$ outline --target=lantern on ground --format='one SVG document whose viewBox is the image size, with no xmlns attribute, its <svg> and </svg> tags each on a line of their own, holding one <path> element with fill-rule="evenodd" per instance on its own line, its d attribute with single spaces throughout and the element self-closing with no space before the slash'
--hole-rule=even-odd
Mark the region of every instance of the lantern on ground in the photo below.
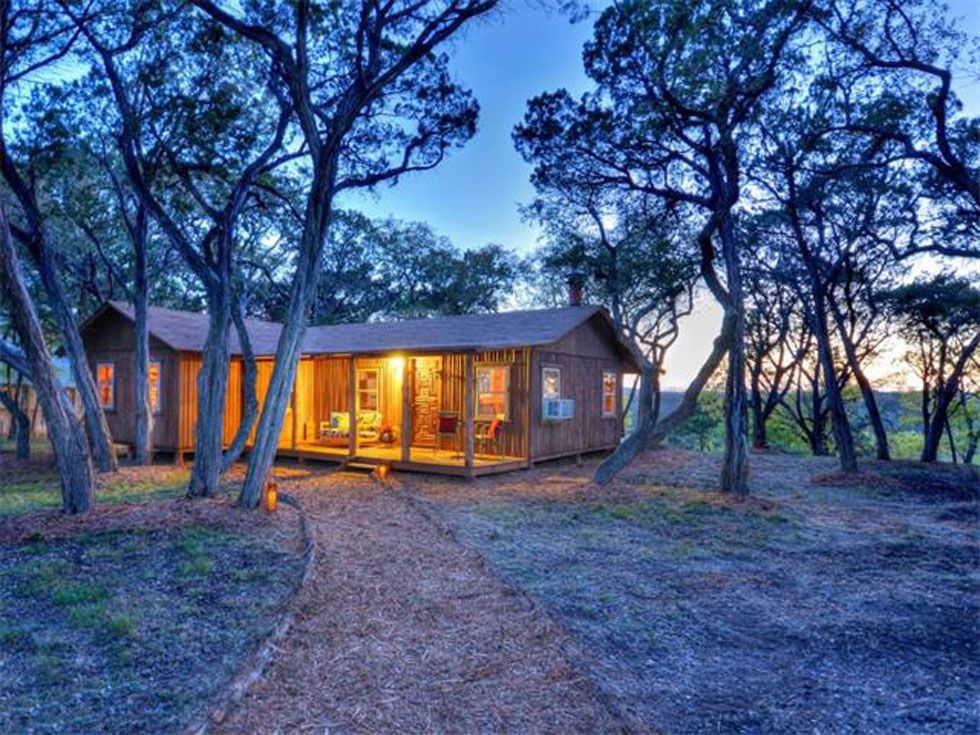
<svg viewBox="0 0 980 735">
<path fill-rule="evenodd" d="M 278 497 L 278 486 L 276 482 L 271 480 L 266 482 L 265 501 L 265 508 L 267 512 L 271 513 L 275 511 L 277 507 Z"/>
</svg>

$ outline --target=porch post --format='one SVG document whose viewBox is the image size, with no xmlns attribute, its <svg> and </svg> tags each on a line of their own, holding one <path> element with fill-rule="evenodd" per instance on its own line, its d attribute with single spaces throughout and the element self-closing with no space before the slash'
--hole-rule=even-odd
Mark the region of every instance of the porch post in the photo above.
<svg viewBox="0 0 980 735">
<path fill-rule="evenodd" d="M 465 387 L 464 410 L 465 419 L 464 438 L 464 453 L 465 471 L 467 479 L 472 479 L 474 475 L 473 469 L 474 463 L 474 437 L 475 433 L 474 418 L 474 357 L 472 351 L 465 354 Z"/>
<path fill-rule="evenodd" d="M 401 461 L 407 464 L 410 460 L 411 414 L 411 386 L 410 377 L 412 374 L 412 367 L 413 362 L 412 358 L 406 358 L 403 366 L 402 381 L 402 410 L 401 433 Z"/>
<path fill-rule="evenodd" d="M 348 401 L 349 423 L 348 448 L 348 456 L 352 458 L 356 455 L 357 441 L 356 410 L 356 366 L 355 357 L 352 353 L 349 359 L 348 380 Z"/>
</svg>

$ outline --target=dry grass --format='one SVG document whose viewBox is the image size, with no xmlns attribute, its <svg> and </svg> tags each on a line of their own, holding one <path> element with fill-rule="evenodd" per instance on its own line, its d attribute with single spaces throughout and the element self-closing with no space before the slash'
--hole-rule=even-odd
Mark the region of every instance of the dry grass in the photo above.
<svg viewBox="0 0 980 735">
<path fill-rule="evenodd" d="M 583 659 L 591 675 L 629 725 L 676 733 L 914 732 L 928 733 L 977 732 L 980 631 L 978 609 L 980 554 L 976 535 L 978 475 L 976 469 L 899 463 L 864 462 L 860 476 L 838 476 L 832 459 L 757 454 L 752 457 L 753 498 L 743 503 L 707 490 L 718 481 L 719 458 L 673 451 L 648 452 L 613 485 L 598 489 L 587 480 L 595 465 L 557 464 L 461 487 L 438 481 L 419 482 L 418 498 L 445 515 L 461 542 L 483 554 L 499 577 L 529 593 L 579 638 L 588 656 Z"/>
</svg>

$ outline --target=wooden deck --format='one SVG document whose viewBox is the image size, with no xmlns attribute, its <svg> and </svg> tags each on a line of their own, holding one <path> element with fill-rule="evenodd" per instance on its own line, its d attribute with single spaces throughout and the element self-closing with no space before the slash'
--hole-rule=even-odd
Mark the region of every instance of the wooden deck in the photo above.
<svg viewBox="0 0 980 735">
<path fill-rule="evenodd" d="M 278 455 L 306 459 L 333 461 L 342 463 L 351 462 L 369 464 L 388 464 L 395 470 L 413 471 L 462 476 L 467 474 L 463 454 L 453 451 L 412 447 L 409 462 L 402 462 L 400 447 L 379 445 L 360 447 L 353 458 L 349 457 L 346 448 L 325 446 L 315 443 L 299 442 L 295 448 L 279 448 Z M 481 475 L 499 473 L 527 467 L 529 463 L 526 458 L 476 453 L 474 457 L 473 475 Z"/>
</svg>

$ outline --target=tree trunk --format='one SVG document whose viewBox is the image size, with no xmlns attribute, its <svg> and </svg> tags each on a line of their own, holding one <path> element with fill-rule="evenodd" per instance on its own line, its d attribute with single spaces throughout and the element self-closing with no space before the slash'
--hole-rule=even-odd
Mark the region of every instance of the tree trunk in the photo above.
<svg viewBox="0 0 980 735">
<path fill-rule="evenodd" d="M 937 462 L 938 451 L 943 435 L 945 426 L 948 419 L 949 407 L 957 392 L 960 380 L 967 365 L 980 345 L 980 330 L 964 347 L 949 375 L 936 389 L 935 403 L 931 419 L 925 424 L 925 441 L 921 461 L 926 462 Z M 928 403 L 924 400 L 924 407 Z"/>
<path fill-rule="evenodd" d="M 277 348 L 275 364 L 261 414 L 244 484 L 239 496 L 239 504 L 253 508 L 258 506 L 264 484 L 273 464 L 286 409 L 291 395 L 299 359 L 301 343 L 306 328 L 304 315 L 312 298 L 312 293 L 304 288 L 294 290 L 294 300 L 303 305 L 298 314 L 290 306 L 290 314 L 283 328 Z M 356 427 L 351 426 L 351 432 L 356 431 Z"/>
<path fill-rule="evenodd" d="M 236 298 L 236 302 L 232 311 L 233 320 L 238 334 L 243 356 L 243 373 L 242 382 L 245 399 L 245 406 L 241 422 L 229 447 L 225 452 L 222 460 L 221 473 L 226 472 L 240 456 L 258 414 L 258 404 L 256 387 L 257 379 L 257 366 L 255 357 L 247 330 L 240 298 Z"/>
<path fill-rule="evenodd" d="M 875 438 L 877 460 L 890 460 L 890 454 L 887 435 L 873 388 L 862 368 L 854 345 L 844 325 L 843 314 L 831 295 L 829 301 L 850 368 L 860 389 L 868 416 Z"/>
<path fill-rule="evenodd" d="M 722 325 L 719 335 L 715 338 L 712 350 L 697 374 L 688 386 L 677 408 L 654 425 L 651 421 L 639 422 L 636 430 L 621 443 L 614 453 L 605 459 L 597 470 L 594 480 L 599 485 L 606 485 L 639 454 L 645 447 L 657 445 L 696 410 L 698 399 L 705 386 L 720 365 L 728 351 L 734 334 L 734 316 L 726 311 L 723 317 Z M 641 401 L 643 388 L 641 384 Z"/>
<path fill-rule="evenodd" d="M 825 299 L 822 285 L 815 271 L 816 267 L 812 262 L 808 262 L 813 300 L 812 326 L 818 349 L 818 355 L 824 379 L 823 384 L 830 409 L 832 429 L 837 447 L 841 469 L 845 472 L 857 472 L 857 463 L 852 433 L 837 377 L 836 367 L 834 363 L 827 320 Z"/>
<path fill-rule="evenodd" d="M 208 296 L 209 328 L 202 355 L 202 364 L 197 377 L 198 401 L 198 413 L 195 431 L 195 454 L 193 468 L 188 488 L 188 497 L 212 497 L 217 493 L 223 460 L 222 447 L 224 412 L 230 356 L 228 341 L 231 321 L 230 280 L 211 285 Z"/>
<path fill-rule="evenodd" d="M 152 463 L 152 435 L 153 415 L 149 392 L 149 367 L 150 359 L 148 317 L 149 287 L 147 273 L 147 259 L 145 235 L 146 231 L 145 213 L 141 207 L 138 217 L 133 245 L 135 265 L 133 297 L 134 296 L 135 361 L 134 368 L 134 383 L 136 416 L 135 437 L 135 456 L 137 464 L 146 465 Z"/>
<path fill-rule="evenodd" d="M 85 433 L 66 395 L 58 381 L 37 313 L 28 291 L 11 237 L 5 211 L 0 205 L 0 279 L 12 322 L 21 342 L 38 401 L 42 408 L 61 483 L 63 512 L 73 514 L 83 513 L 89 510 L 94 499 L 94 472 Z"/>
<path fill-rule="evenodd" d="M 753 435 L 752 440 L 753 448 L 759 450 L 767 449 L 766 417 L 763 407 L 762 393 L 759 379 L 758 370 L 754 369 L 752 372 L 750 384 L 751 389 L 750 396 L 750 405 L 752 416 L 752 429 Z"/>
<path fill-rule="evenodd" d="M 30 419 L 17 400 L 17 391 L 12 395 L 7 391 L 0 391 L 0 401 L 11 416 L 11 426 L 16 443 L 16 458 L 24 460 L 28 459 L 30 455 L 30 440 L 31 436 L 30 425 Z"/>
<path fill-rule="evenodd" d="M 967 437 L 967 444 L 963 454 L 963 463 L 968 465 L 972 464 L 977 451 L 978 445 L 980 445 L 980 431 L 978 431 L 973 417 L 970 412 L 969 401 L 965 387 L 961 387 L 959 395 L 959 399 L 963 413 L 965 422 Z"/>
<path fill-rule="evenodd" d="M 729 213 L 722 221 L 719 232 L 726 269 L 726 277 L 734 323 L 730 348 L 728 352 L 728 369 L 725 392 L 725 442 L 720 482 L 720 492 L 731 492 L 739 496 L 748 496 L 748 458 L 746 380 L 744 299 L 740 259 L 732 217 Z"/>
<path fill-rule="evenodd" d="M 76 320 L 58 274 L 58 269 L 47 245 L 43 240 L 43 234 L 38 233 L 28 249 L 32 254 L 45 294 L 63 340 L 63 346 L 68 357 L 83 409 L 83 418 L 95 467 L 102 472 L 114 472 L 119 467 L 104 412 L 98 400 L 96 385 L 90 370 Z"/>
<path fill-rule="evenodd" d="M 958 460 L 958 457 L 951 425 L 947 417 L 945 424 L 945 432 L 947 437 L 949 449 L 950 449 L 951 460 L 953 464 L 957 464 Z"/>
<path fill-rule="evenodd" d="M 323 245 L 332 216 L 332 194 L 335 180 L 338 150 L 321 154 L 324 158 L 318 163 L 306 203 L 302 240 L 286 319 L 278 341 L 275 364 L 263 405 L 244 483 L 239 496 L 239 504 L 248 507 L 257 507 L 264 484 L 271 470 L 277 448 L 285 412 L 294 384 L 302 340 L 316 290 L 322 256 Z"/>
</svg>

